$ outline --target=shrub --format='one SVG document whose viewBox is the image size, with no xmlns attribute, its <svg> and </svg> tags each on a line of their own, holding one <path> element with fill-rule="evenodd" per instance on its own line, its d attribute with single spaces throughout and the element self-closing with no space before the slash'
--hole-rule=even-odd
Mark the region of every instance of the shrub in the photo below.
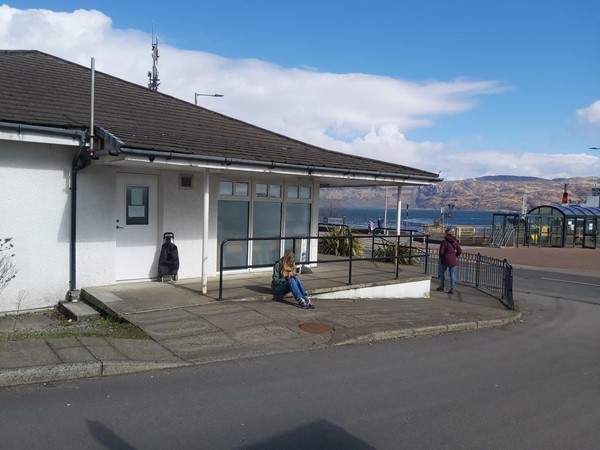
<svg viewBox="0 0 600 450">
<path fill-rule="evenodd" d="M 373 257 L 384 258 L 379 261 L 388 262 L 394 262 L 394 258 L 396 255 L 396 243 L 384 241 L 375 248 L 373 253 Z M 410 258 L 406 258 L 398 259 L 399 264 L 404 265 L 419 265 L 419 258 Z M 411 248 L 407 245 L 400 245 L 398 248 L 398 252 L 397 256 L 409 256 Z"/>
<path fill-rule="evenodd" d="M 350 257 L 350 238 L 342 239 L 341 238 L 352 234 L 349 228 L 337 226 L 331 226 L 329 229 L 329 236 L 334 237 L 340 237 L 340 239 L 320 239 L 319 242 L 318 249 L 319 253 L 323 254 Z M 352 239 L 352 257 L 364 257 L 364 246 L 360 239 Z"/>
<path fill-rule="evenodd" d="M 12 238 L 7 238 L 3 239 L 0 239 L 0 294 L 13 278 L 15 278 L 17 271 L 12 259 L 15 255 L 12 252 L 12 248 L 14 247 L 12 243 Z"/>
</svg>

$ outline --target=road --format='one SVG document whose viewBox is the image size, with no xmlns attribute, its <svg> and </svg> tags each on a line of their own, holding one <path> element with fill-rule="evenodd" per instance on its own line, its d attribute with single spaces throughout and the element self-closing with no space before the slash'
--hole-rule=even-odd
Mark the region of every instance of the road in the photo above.
<svg viewBox="0 0 600 450">
<path fill-rule="evenodd" d="M 518 292 L 533 293 L 542 293 L 547 296 L 596 304 L 600 304 L 600 278 L 591 274 L 581 273 L 570 271 L 551 271 L 535 269 L 528 269 L 516 268 L 513 289 Z"/>
<path fill-rule="evenodd" d="M 169 371 L 4 389 L 0 391 L 0 422 L 2 426 L 2 448 L 120 449 L 205 448 L 298 449 L 302 448 L 387 449 L 532 449 L 597 448 L 600 441 L 600 308 L 596 303 L 598 278 L 546 272 L 517 270 L 515 284 L 516 300 L 525 310 L 522 322 L 500 329 L 342 347 L 246 359 Z M 552 296 L 526 293 L 543 284 Z M 550 276 L 563 281 L 542 280 Z"/>
</svg>

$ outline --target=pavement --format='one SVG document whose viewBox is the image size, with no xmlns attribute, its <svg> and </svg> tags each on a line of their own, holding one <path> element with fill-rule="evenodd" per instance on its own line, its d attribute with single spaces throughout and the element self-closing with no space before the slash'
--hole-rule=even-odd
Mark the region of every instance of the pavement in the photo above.
<svg viewBox="0 0 600 450">
<path fill-rule="evenodd" d="M 232 299 L 217 301 L 211 299 L 199 301 L 197 294 L 170 283 L 155 284 L 152 292 L 158 297 L 169 298 L 169 308 L 149 307 L 148 291 L 139 286 L 137 291 L 138 305 L 135 311 L 123 311 L 123 317 L 143 329 L 151 338 L 147 340 L 82 337 L 0 342 L 0 387 L 90 377 L 97 377 L 187 366 L 241 358 L 400 338 L 415 338 L 453 332 L 470 332 L 493 327 L 501 327 L 520 320 L 522 311 L 518 308 L 509 311 L 494 297 L 469 286 L 458 285 L 454 294 L 436 291 L 437 282 L 434 278 L 431 282 L 431 298 L 314 300 L 316 310 L 299 309 L 290 298 L 277 301 L 260 296 L 239 301 Z M 501 248 L 468 249 L 464 251 L 507 260 L 515 267 L 535 267 L 554 270 L 576 270 L 600 276 L 600 250 L 579 249 Z M 106 291 L 104 301 L 127 305 L 135 304 L 135 289 Z M 181 291 L 181 304 L 172 304 L 174 291 Z"/>
</svg>

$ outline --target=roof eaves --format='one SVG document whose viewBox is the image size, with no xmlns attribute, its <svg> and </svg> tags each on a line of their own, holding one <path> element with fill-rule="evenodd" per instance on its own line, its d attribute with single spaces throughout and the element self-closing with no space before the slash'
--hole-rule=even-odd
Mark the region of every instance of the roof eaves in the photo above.
<svg viewBox="0 0 600 450">
<path fill-rule="evenodd" d="M 146 157 L 153 161 L 167 161 L 171 160 L 188 161 L 193 164 L 204 163 L 211 165 L 226 167 L 234 166 L 256 168 L 270 172 L 287 171 L 301 172 L 311 176 L 331 176 L 347 178 L 364 178 L 392 182 L 402 182 L 418 184 L 428 184 L 443 181 L 438 175 L 431 176 L 402 173 L 387 172 L 329 167 L 316 167 L 304 164 L 281 163 L 274 161 L 265 161 L 217 156 L 178 153 L 126 147 L 118 145 L 118 154 Z M 108 150 L 111 155 L 116 155 Z"/>
</svg>

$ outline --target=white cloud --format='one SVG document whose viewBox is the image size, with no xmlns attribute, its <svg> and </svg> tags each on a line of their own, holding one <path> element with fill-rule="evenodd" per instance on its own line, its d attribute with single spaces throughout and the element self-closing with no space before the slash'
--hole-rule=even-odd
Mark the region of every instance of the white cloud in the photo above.
<svg viewBox="0 0 600 450">
<path fill-rule="evenodd" d="M 481 152 L 457 153 L 451 156 L 444 154 L 441 159 L 443 169 L 441 176 L 449 180 L 456 180 L 491 175 L 502 175 L 529 176 L 547 178 L 565 178 L 581 176 L 581 169 L 585 167 L 586 173 L 600 173 L 600 158 L 585 154 L 566 154 L 512 153 L 501 151 L 487 151 Z"/>
<path fill-rule="evenodd" d="M 323 73 L 311 68 L 284 68 L 258 59 L 229 59 L 205 52 L 179 49 L 170 45 L 167 40 L 160 40 L 161 56 L 159 60 L 160 91 L 194 103 L 194 93 L 223 93 L 223 98 L 198 97 L 199 105 L 315 145 L 432 171 L 450 179 L 469 178 L 489 174 L 556 176 L 575 176 L 581 173 L 581 167 L 598 167 L 600 159 L 584 155 L 565 155 L 515 154 L 505 151 L 487 151 L 463 153 L 451 143 L 435 142 L 415 142 L 407 138 L 407 133 L 417 128 L 434 126 L 440 116 L 460 114 L 474 108 L 482 96 L 503 92 L 506 88 L 497 81 L 459 79 L 444 81 L 412 82 L 389 77 L 355 73 L 349 74 Z M 46 10 L 20 10 L 4 5 L 0 7 L 0 49 L 37 49 L 86 66 L 90 66 L 90 58 L 95 57 L 96 69 L 144 86 L 148 83 L 147 73 L 151 68 L 151 35 L 135 30 L 121 30 L 113 28 L 111 19 L 99 11 L 78 10 L 71 13 L 63 13 Z M 600 123 L 600 101 L 577 113 L 584 121 Z"/>
<path fill-rule="evenodd" d="M 593 125 L 600 125 L 600 100 L 593 103 L 585 108 L 579 109 L 576 111 L 577 115 L 582 122 Z"/>
</svg>

